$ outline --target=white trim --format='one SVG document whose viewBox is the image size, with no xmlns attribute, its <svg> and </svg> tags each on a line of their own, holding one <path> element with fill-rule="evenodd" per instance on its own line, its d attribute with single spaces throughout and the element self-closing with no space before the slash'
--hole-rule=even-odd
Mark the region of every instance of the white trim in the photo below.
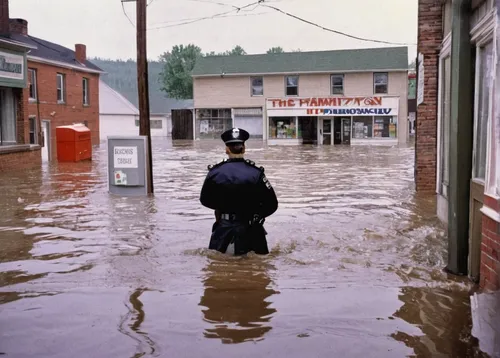
<svg viewBox="0 0 500 358">
<path fill-rule="evenodd" d="M 488 12 L 470 32 L 471 38 L 471 43 L 476 43 L 483 42 L 489 40 L 486 38 L 492 38 L 495 28 L 495 20 L 496 18 L 495 9 L 493 9 Z"/>
<path fill-rule="evenodd" d="M 500 212 L 498 212 L 494 210 L 493 209 L 483 205 L 483 206 L 480 210 L 483 214 L 495 221 L 495 222 L 500 223 Z"/>
<path fill-rule="evenodd" d="M 257 76 L 264 76 L 281 75 L 285 76 L 292 75 L 315 74 L 329 74 L 340 71 L 296 71 L 294 72 L 275 72 L 263 73 L 259 72 L 251 73 L 225 73 L 223 77 Z M 396 72 L 407 72 L 410 70 L 407 68 L 405 69 L 382 69 L 360 70 L 346 70 L 341 73 L 360 73 L 383 72 L 391 73 Z M 220 77 L 221 74 L 204 74 L 202 75 L 192 75 L 193 79 L 194 78 Z"/>
<path fill-rule="evenodd" d="M 451 39 L 452 39 L 451 35 L 451 31 L 444 39 L 441 46 L 440 57 L 445 57 L 451 55 L 451 47 L 452 43 Z"/>
<path fill-rule="evenodd" d="M 48 64 L 63 68 L 72 69 L 84 72 L 96 74 L 104 74 L 105 72 L 79 66 L 69 64 L 62 62 L 50 60 L 34 56 L 27 55 L 28 61 L 36 62 L 37 63 Z"/>
<path fill-rule="evenodd" d="M 5 43 L 7 44 L 16 46 L 21 47 L 25 49 L 37 49 L 38 47 L 21 42 L 13 40 L 8 40 L 4 38 L 0 38 L 0 43 Z"/>
</svg>

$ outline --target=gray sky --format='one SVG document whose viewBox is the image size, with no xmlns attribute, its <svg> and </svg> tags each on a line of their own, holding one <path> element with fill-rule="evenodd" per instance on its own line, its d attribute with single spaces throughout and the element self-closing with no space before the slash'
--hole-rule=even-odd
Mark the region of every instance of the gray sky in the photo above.
<svg viewBox="0 0 500 358">
<path fill-rule="evenodd" d="M 262 53 L 272 46 L 282 46 L 286 51 L 300 48 L 302 51 L 391 46 L 356 40 L 328 32 L 304 23 L 265 7 L 249 7 L 239 13 L 234 12 L 223 17 L 201 21 L 181 26 L 173 26 L 184 20 L 194 19 L 234 10 L 231 6 L 218 6 L 217 2 L 241 7 L 257 0 L 153 0 L 148 9 L 148 58 L 155 59 L 174 45 L 193 43 L 201 47 L 203 51 L 225 51 L 239 44 L 249 53 Z M 29 22 L 29 34 L 72 48 L 76 42 L 87 44 L 87 55 L 114 59 L 119 58 L 136 58 L 135 29 L 124 15 L 121 0 L 10 0 L 10 18 L 23 18 Z M 417 40 L 417 0 L 265 0 L 268 4 L 323 26 L 360 37 L 393 42 L 415 44 Z M 135 2 L 124 3 L 126 12 L 135 24 Z M 416 46 L 410 45 L 409 50 L 410 61 L 416 54 Z"/>
</svg>

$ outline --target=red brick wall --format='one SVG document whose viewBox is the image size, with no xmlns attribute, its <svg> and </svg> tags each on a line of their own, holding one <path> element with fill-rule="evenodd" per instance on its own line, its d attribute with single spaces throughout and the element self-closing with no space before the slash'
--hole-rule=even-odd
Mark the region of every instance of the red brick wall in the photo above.
<svg viewBox="0 0 500 358">
<path fill-rule="evenodd" d="M 440 46 L 443 40 L 442 29 L 442 4 L 441 0 L 419 0 L 418 5 L 418 52 L 423 54 L 424 58 L 424 102 L 417 107 L 415 154 L 415 172 L 416 190 L 423 192 L 434 192 L 436 188 L 436 169 L 437 147 L 437 111 L 438 69 Z"/>
<path fill-rule="evenodd" d="M 482 229 L 481 260 L 480 281 L 480 288 L 488 290 L 499 290 L 500 288 L 500 224 L 487 216 L 483 214 Z M 484 205 L 500 213 L 500 202 L 486 195 L 485 198 Z"/>
<path fill-rule="evenodd" d="M 7 171 L 27 170 L 42 166 L 41 165 L 41 153 L 39 148 L 33 150 L 28 149 L 28 150 L 19 152 L 11 153 L 0 153 L 0 173 Z"/>
<path fill-rule="evenodd" d="M 36 103 L 29 103 L 25 116 L 27 122 L 30 115 L 34 115 L 40 120 L 50 120 L 51 128 L 52 159 L 57 159 L 56 126 L 88 122 L 88 126 L 91 131 L 93 144 L 99 144 L 99 75 L 82 72 L 78 71 L 35 62 L 28 60 L 28 68 L 37 70 L 39 110 Z M 57 73 L 61 73 L 65 75 L 66 87 L 66 104 L 58 104 L 57 99 Z M 83 106 L 83 89 L 82 80 L 84 77 L 89 79 L 89 98 L 90 102 L 89 106 Z M 24 92 L 26 98 L 29 98 L 29 87 Z"/>
</svg>

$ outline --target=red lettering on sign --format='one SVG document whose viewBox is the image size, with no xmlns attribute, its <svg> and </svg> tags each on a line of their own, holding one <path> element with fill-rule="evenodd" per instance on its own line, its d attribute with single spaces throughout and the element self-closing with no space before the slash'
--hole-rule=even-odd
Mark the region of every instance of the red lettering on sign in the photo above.
<svg viewBox="0 0 500 358">
<path fill-rule="evenodd" d="M 306 105 L 304 106 L 309 106 L 310 99 L 308 98 L 302 98 L 304 99 L 300 99 L 300 106 Z"/>
<path fill-rule="evenodd" d="M 290 107 L 294 107 L 295 105 L 295 101 L 293 99 L 289 99 L 287 104 L 289 108 Z"/>
</svg>

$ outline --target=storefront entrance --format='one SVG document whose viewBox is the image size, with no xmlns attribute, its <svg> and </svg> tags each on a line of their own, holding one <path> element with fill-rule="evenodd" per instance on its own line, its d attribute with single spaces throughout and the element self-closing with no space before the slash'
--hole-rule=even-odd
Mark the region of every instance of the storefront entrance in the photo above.
<svg viewBox="0 0 500 358">
<path fill-rule="evenodd" d="M 330 118 L 325 118 L 327 119 L 319 119 L 320 124 L 318 127 L 319 135 L 318 133 L 319 143 L 321 145 L 333 145 L 334 143 L 334 129 L 333 122 L 334 120 Z"/>
<path fill-rule="evenodd" d="M 335 117 L 337 118 L 325 118 L 319 119 L 318 133 L 319 143 L 321 145 L 340 145 L 342 144 L 349 145 L 351 141 L 351 118 Z"/>
</svg>

